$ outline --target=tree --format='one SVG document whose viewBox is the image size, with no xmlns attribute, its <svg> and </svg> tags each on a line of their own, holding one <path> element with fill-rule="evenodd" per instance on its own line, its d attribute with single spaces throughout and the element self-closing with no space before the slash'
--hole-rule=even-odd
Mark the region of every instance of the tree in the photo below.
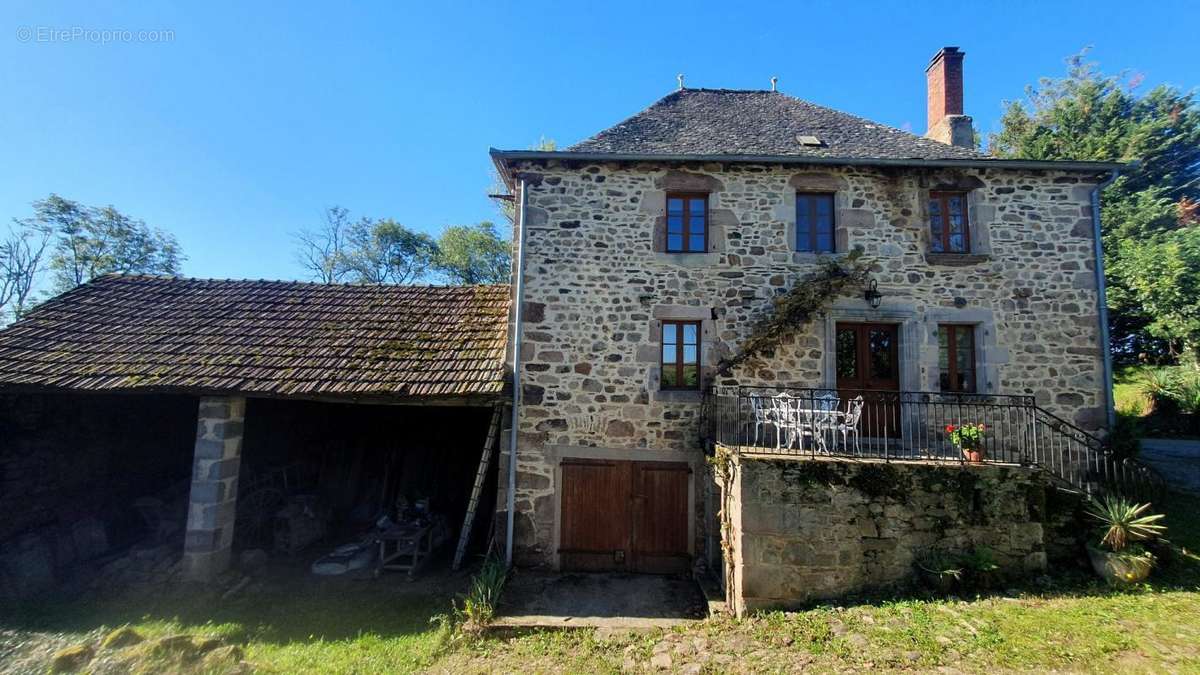
<svg viewBox="0 0 1200 675">
<path fill-rule="evenodd" d="M 437 244 L 429 235 L 412 231 L 391 219 L 375 220 L 364 218 L 352 224 L 347 230 L 345 246 L 342 253 L 346 274 L 356 283 L 383 284 L 402 284 L 412 282 L 422 278 L 432 263 L 437 253 Z"/>
<path fill-rule="evenodd" d="M 1180 230 L 1197 228 L 1193 208 L 1200 195 L 1200 111 L 1193 95 L 1163 84 L 1141 97 L 1136 93 L 1140 78 L 1123 79 L 1101 74 L 1095 64 L 1085 62 L 1085 52 L 1068 59 L 1068 75 L 1060 79 L 1043 78 L 1037 87 L 1027 87 L 1026 100 L 1010 103 L 1001 121 L 1001 131 L 990 138 L 990 152 L 1002 157 L 1032 159 L 1062 159 L 1133 162 L 1103 194 L 1102 230 L 1114 354 L 1128 359 L 1142 352 L 1176 354 L 1188 337 L 1187 321 L 1177 318 L 1165 320 L 1157 313 L 1169 308 L 1161 302 L 1170 296 L 1193 307 L 1200 303 L 1194 286 L 1175 287 L 1197 274 L 1195 257 L 1188 256 L 1190 235 L 1173 234 Z M 1172 260 L 1170 274 L 1148 275 L 1135 261 L 1146 262 Z"/>
<path fill-rule="evenodd" d="M 510 275 L 511 257 L 511 243 L 497 234 L 494 222 L 484 221 L 476 225 L 458 225 L 445 228 L 439 239 L 433 267 L 452 284 L 484 284 L 507 283 Z"/>
<path fill-rule="evenodd" d="M 8 238 L 0 243 L 0 322 L 7 318 L 18 319 L 28 310 L 34 288 L 40 275 L 44 255 L 54 233 L 45 227 L 30 227 L 17 222 L 17 228 L 11 228 Z"/>
<path fill-rule="evenodd" d="M 1160 234 L 1148 240 L 1132 238 L 1121 241 L 1113 273 L 1123 282 L 1119 290 L 1128 296 L 1124 301 L 1139 307 L 1149 319 L 1144 328 L 1151 335 L 1166 342 L 1171 356 L 1185 356 L 1184 360 L 1194 365 L 1200 364 L 1200 227 L 1187 227 Z"/>
<path fill-rule="evenodd" d="M 98 208 L 88 207 L 51 193 L 48 198 L 33 202 L 34 216 L 17 222 L 29 230 L 49 232 L 54 241 L 49 267 L 53 273 L 55 292 L 64 292 L 101 275 L 109 273 L 177 275 L 184 257 L 174 236 L 123 214 L 112 206 Z"/>
<path fill-rule="evenodd" d="M 335 283 L 343 280 L 348 272 L 345 263 L 344 254 L 347 232 L 350 226 L 349 213 L 347 209 L 335 205 L 326 208 L 323 214 L 323 223 L 316 229 L 301 229 L 293 235 L 297 245 L 297 259 L 300 264 L 315 279 L 323 283 Z"/>
</svg>

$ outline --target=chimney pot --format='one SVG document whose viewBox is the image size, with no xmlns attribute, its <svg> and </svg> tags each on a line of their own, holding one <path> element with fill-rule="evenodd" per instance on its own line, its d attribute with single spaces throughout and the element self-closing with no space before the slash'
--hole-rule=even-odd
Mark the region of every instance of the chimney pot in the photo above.
<svg viewBox="0 0 1200 675">
<path fill-rule="evenodd" d="M 927 128 L 926 137 L 948 144 L 969 148 L 974 146 L 974 135 L 970 117 L 963 114 L 963 58 L 966 54 L 955 47 L 949 46 L 941 49 L 932 59 L 926 69 L 927 85 Z"/>
</svg>

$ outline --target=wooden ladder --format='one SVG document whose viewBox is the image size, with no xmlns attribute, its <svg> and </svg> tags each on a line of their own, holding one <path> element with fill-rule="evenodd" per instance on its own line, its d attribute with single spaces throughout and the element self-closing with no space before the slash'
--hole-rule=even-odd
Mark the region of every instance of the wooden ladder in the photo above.
<svg viewBox="0 0 1200 675">
<path fill-rule="evenodd" d="M 499 403 L 494 405 L 493 412 L 487 436 L 482 451 L 479 465 L 469 501 L 452 566 L 452 570 L 459 570 L 465 556 L 479 502 L 490 464 L 494 446 L 498 438 L 504 405 Z"/>
</svg>

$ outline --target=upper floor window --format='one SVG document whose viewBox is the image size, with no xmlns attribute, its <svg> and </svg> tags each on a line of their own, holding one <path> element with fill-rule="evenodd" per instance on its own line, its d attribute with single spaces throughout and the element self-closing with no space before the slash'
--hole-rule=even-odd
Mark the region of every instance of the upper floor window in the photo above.
<svg viewBox="0 0 1200 675">
<path fill-rule="evenodd" d="M 700 389 L 700 375 L 699 360 L 701 325 L 699 321 L 662 321 L 661 389 Z"/>
<path fill-rule="evenodd" d="M 668 193 L 666 197 L 667 211 L 666 251 L 674 253 L 702 253 L 707 251 L 708 229 L 708 195 L 701 193 Z"/>
<path fill-rule="evenodd" d="M 939 381 L 941 391 L 970 393 L 975 391 L 975 359 L 974 330 L 972 326 L 966 325 L 943 324 L 938 326 L 939 360 Z"/>
<path fill-rule="evenodd" d="M 834 252 L 834 195 L 830 193 L 796 193 L 796 229 L 797 235 L 796 250 L 802 252 Z"/>
<path fill-rule="evenodd" d="M 945 191 L 943 192 L 931 192 L 929 200 L 929 214 L 931 233 L 931 250 L 936 253 L 970 253 L 970 235 L 968 221 L 967 198 L 966 192 L 956 191 Z"/>
</svg>

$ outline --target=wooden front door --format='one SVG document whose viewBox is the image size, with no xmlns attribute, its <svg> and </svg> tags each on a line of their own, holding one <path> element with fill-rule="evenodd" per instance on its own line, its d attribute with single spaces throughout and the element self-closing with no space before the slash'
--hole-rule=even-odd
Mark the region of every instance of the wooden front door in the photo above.
<svg viewBox="0 0 1200 675">
<path fill-rule="evenodd" d="M 864 396 L 865 404 L 859 428 L 863 437 L 899 437 L 899 398 L 891 392 L 899 392 L 899 333 L 897 324 L 839 323 L 836 327 L 836 358 L 837 386 L 844 410 L 846 402 L 860 395 Z"/>
<path fill-rule="evenodd" d="M 688 528 L 690 469 L 685 463 L 574 459 L 562 461 L 561 521 L 559 554 L 562 569 L 577 571 L 624 571 L 658 573 L 684 572 L 690 568 Z"/>
</svg>

